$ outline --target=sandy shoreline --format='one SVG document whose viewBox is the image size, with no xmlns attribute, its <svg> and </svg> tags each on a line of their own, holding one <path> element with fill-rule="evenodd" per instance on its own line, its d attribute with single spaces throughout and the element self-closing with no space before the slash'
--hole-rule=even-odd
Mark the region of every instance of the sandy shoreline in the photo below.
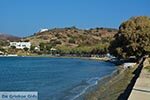
<svg viewBox="0 0 150 100">
<path fill-rule="evenodd" d="M 116 73 L 109 76 L 99 81 L 98 85 L 96 85 L 94 90 L 87 92 L 82 99 L 76 99 L 79 100 L 117 100 L 118 98 L 124 91 L 130 82 L 134 75 L 132 74 L 137 67 L 136 65 L 136 67 L 128 69 L 124 69 L 120 67 L 119 66 Z"/>
<path fill-rule="evenodd" d="M 135 99 L 140 100 L 145 98 L 145 100 L 149 100 L 149 97 L 150 95 L 146 93 L 144 95 L 143 92 L 139 95 L 137 94 L 137 90 L 134 89 L 134 87 L 139 88 L 139 87 L 143 89 L 149 90 L 150 87 L 149 82 L 149 76 L 148 78 L 149 73 L 146 72 L 145 69 L 141 69 L 144 67 L 142 66 L 148 66 L 150 65 L 150 60 L 149 58 L 149 63 L 144 62 L 147 60 L 143 59 L 145 60 L 140 61 L 140 63 L 135 65 L 136 66 L 124 69 L 123 68 L 119 70 L 118 69 L 118 73 L 110 78 L 106 83 L 99 86 L 93 91 L 91 91 L 85 95 L 83 99 L 81 100 L 125 100 L 129 99 L 129 96 L 132 95 L 132 97 L 134 97 L 134 99 L 132 98 L 131 100 L 133 100 Z M 134 92 L 135 90 L 136 92 L 136 93 Z M 147 65 L 148 63 L 149 65 Z M 140 74 L 140 78 L 139 76 Z M 139 94 L 139 91 L 138 92 Z M 134 96 L 133 95 L 134 93 Z M 139 99 L 140 98 L 142 99 Z"/>
</svg>

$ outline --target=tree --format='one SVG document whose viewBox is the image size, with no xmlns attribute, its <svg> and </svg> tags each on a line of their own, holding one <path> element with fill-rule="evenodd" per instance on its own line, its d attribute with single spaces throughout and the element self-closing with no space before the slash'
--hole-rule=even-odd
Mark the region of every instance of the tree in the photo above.
<svg viewBox="0 0 150 100">
<path fill-rule="evenodd" d="M 11 49 L 16 49 L 16 46 L 11 46 Z"/>
<path fill-rule="evenodd" d="M 6 53 L 6 49 L 2 48 L 0 48 L 0 51 L 4 52 L 4 55 Z"/>
<path fill-rule="evenodd" d="M 110 53 L 119 58 L 126 58 L 132 56 L 140 57 L 145 55 L 150 54 L 150 21 L 148 17 L 146 16 L 139 16 L 137 17 L 133 17 L 128 20 L 124 22 L 120 25 L 118 33 L 115 36 L 115 40 L 113 41 L 112 42 L 109 48 Z"/>
<path fill-rule="evenodd" d="M 35 46 L 33 46 L 31 45 L 30 51 L 34 52 L 33 51 L 35 50 Z"/>
<path fill-rule="evenodd" d="M 26 47 L 25 46 L 24 51 L 28 51 L 30 49 Z"/>
<path fill-rule="evenodd" d="M 46 48 L 46 44 L 42 42 L 38 45 L 40 46 L 40 50 L 42 51 Z"/>
</svg>

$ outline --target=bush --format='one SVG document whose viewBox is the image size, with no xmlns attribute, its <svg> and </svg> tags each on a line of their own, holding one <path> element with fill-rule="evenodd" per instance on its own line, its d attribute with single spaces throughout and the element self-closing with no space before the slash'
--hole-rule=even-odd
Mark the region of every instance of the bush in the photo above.
<svg viewBox="0 0 150 100">
<path fill-rule="evenodd" d="M 150 72 L 150 66 L 146 66 L 145 69 L 149 70 L 147 71 Z"/>
<path fill-rule="evenodd" d="M 69 43 L 74 43 L 74 45 L 76 41 L 73 39 L 69 39 Z"/>
<path fill-rule="evenodd" d="M 61 41 L 56 41 L 56 44 L 62 44 Z"/>
</svg>

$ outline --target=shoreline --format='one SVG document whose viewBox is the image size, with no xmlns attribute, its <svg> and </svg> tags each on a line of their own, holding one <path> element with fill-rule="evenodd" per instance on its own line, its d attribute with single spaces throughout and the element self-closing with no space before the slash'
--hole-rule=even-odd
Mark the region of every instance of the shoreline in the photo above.
<svg viewBox="0 0 150 100">
<path fill-rule="evenodd" d="M 35 56 L 31 55 L 27 55 L 23 56 L 16 55 L 12 56 L 14 55 L 8 56 L 10 55 L 6 56 L 0 56 L 1 57 L 39 57 L 52 58 L 75 58 L 84 59 L 93 60 L 104 61 L 112 63 L 114 62 L 110 62 L 108 58 L 106 57 L 100 57 L 102 58 L 94 57 L 89 57 L 75 56 L 53 56 L 39 55 Z"/>
<path fill-rule="evenodd" d="M 100 87 L 108 83 L 110 82 L 108 81 L 110 81 L 118 75 L 120 74 L 118 73 L 121 73 L 125 70 L 120 66 L 115 66 L 117 67 L 116 70 L 115 70 L 111 73 L 103 77 L 98 80 L 97 79 L 97 83 L 93 85 L 88 87 L 84 92 L 84 93 L 78 95 L 76 98 L 70 100 L 86 100 L 88 99 L 84 99 L 90 94 L 88 93 L 94 92 Z"/>
<path fill-rule="evenodd" d="M 90 92 L 86 94 L 82 100 L 106 100 L 104 99 L 111 100 L 127 100 L 127 99 L 130 94 L 131 89 L 132 91 L 132 85 L 135 84 L 133 80 L 134 80 L 134 78 L 138 76 L 138 72 L 140 71 L 139 67 L 142 63 L 144 61 L 139 62 L 141 63 L 135 65 L 134 67 L 126 68 L 127 69 L 121 68 L 121 69 L 118 74 L 114 76 L 109 79 L 108 80 L 107 82 L 101 85 L 100 83 L 99 87 L 98 85 L 94 91 L 90 91 Z"/>
<path fill-rule="evenodd" d="M 97 85 L 100 86 L 98 85 L 102 85 L 108 82 L 110 80 L 106 80 L 109 78 L 115 76 L 116 73 L 117 75 L 117 72 L 121 69 L 117 67 L 119 66 L 117 66 L 113 63 L 111 62 L 107 59 L 103 59 L 95 57 L 81 57 L 67 56 L 57 56 L 59 57 L 55 56 L 45 56 L 41 55 L 43 56 L 13 56 L 16 57 L 42 57 L 46 58 L 44 57 L 49 58 L 69 58 L 73 59 L 71 58 L 76 59 L 80 59 L 93 60 L 102 61 L 114 64 L 114 67 L 116 67 L 116 70 L 115 70 L 111 73 L 97 80 L 96 79 L 96 83 L 88 86 L 86 88 L 73 98 L 70 100 L 79 100 L 77 99 L 82 100 L 84 99 L 78 99 L 83 96 L 81 95 L 84 95 L 88 93 L 89 93 L 89 90 L 90 92 L 92 88 L 93 90 L 93 86 L 95 88 L 96 86 L 96 90 L 98 88 Z M 12 56 L 6 56 L 9 57 L 14 57 Z M 6 57 L 5 55 L 4 57 Z"/>
<path fill-rule="evenodd" d="M 89 85 L 80 92 L 76 95 L 73 96 L 75 97 L 68 99 L 66 100 L 83 100 L 84 96 L 92 90 L 93 91 L 94 90 L 95 91 L 97 87 L 98 89 L 97 85 L 103 85 L 103 84 L 108 82 L 108 78 L 112 77 L 116 75 L 117 75 L 117 74 L 121 67 L 118 69 L 118 66 L 113 72 L 107 75 L 100 78 L 101 77 L 94 77 L 89 80 L 85 81 L 87 82 L 94 79 L 95 80 L 94 83 L 91 84 L 87 83 Z"/>
</svg>

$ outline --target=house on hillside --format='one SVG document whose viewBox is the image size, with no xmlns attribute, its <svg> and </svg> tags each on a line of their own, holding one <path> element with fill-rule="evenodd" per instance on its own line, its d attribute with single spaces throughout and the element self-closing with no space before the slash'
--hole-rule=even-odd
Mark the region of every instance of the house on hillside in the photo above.
<svg viewBox="0 0 150 100">
<path fill-rule="evenodd" d="M 39 33 L 40 32 L 44 32 L 49 30 L 47 29 L 40 29 Z"/>
<path fill-rule="evenodd" d="M 31 43 L 29 42 L 10 42 L 10 47 L 14 46 L 18 49 L 22 49 L 26 48 L 30 49 L 31 47 Z"/>
</svg>

